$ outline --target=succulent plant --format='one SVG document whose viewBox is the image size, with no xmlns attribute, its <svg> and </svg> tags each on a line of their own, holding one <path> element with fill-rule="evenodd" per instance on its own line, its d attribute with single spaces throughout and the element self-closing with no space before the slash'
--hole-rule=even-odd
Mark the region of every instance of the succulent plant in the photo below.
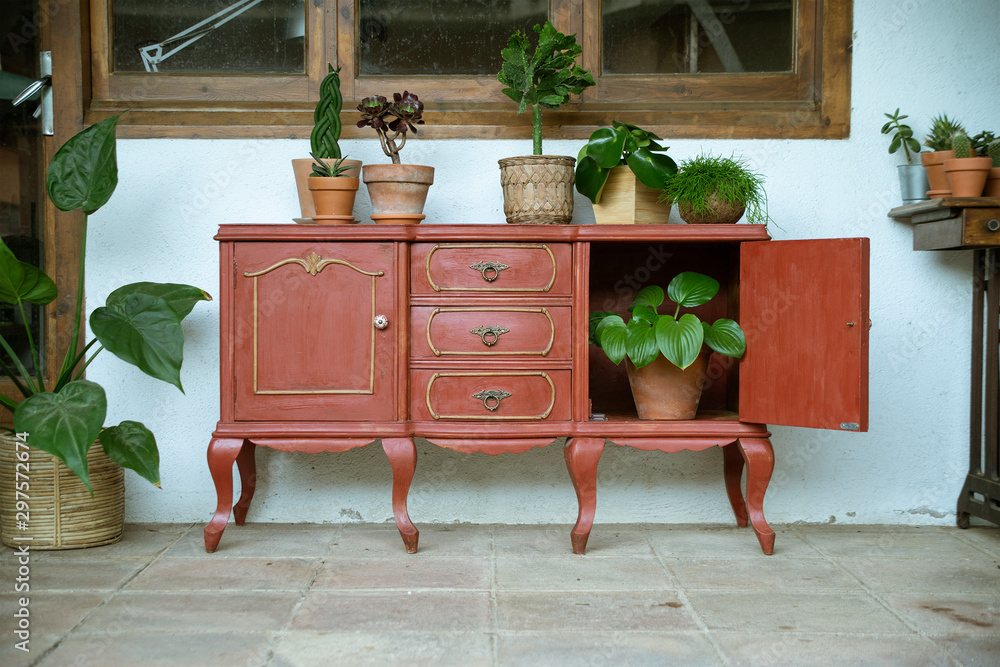
<svg viewBox="0 0 1000 667">
<path fill-rule="evenodd" d="M 423 124 L 422 114 L 424 106 L 417 95 L 405 91 L 401 94 L 393 93 L 393 102 L 389 102 L 386 97 L 379 95 L 370 96 L 363 99 L 357 108 L 362 118 L 356 123 L 359 128 L 370 126 L 377 132 L 384 153 L 391 158 L 393 164 L 400 164 L 399 151 L 404 147 L 408 130 L 417 132 L 416 125 Z M 390 137 L 389 132 L 394 133 Z"/>
<path fill-rule="evenodd" d="M 992 160 L 993 167 L 1000 167 L 1000 139 L 996 139 L 989 143 L 987 147 L 987 154 Z"/>
<path fill-rule="evenodd" d="M 919 141 L 913 138 L 913 133 L 911 128 L 907 125 L 900 122 L 900 121 L 909 117 L 906 115 L 900 115 L 900 111 L 898 107 L 893 114 L 883 113 L 890 120 L 881 128 L 881 133 L 887 135 L 895 131 L 888 150 L 890 154 L 897 152 L 902 146 L 908 164 L 913 164 L 913 159 L 911 153 L 920 153 L 921 149 Z"/>
<path fill-rule="evenodd" d="M 972 146 L 972 140 L 963 132 L 956 132 L 952 138 L 952 149 L 954 150 L 956 158 L 969 158 L 973 157 L 974 153 Z"/>
<path fill-rule="evenodd" d="M 930 132 L 925 138 L 924 145 L 928 147 L 933 151 L 951 150 L 952 146 L 952 138 L 957 132 L 965 133 L 965 129 L 962 125 L 949 119 L 944 113 L 932 119 L 932 126 Z"/>
<path fill-rule="evenodd" d="M 332 64 L 328 64 L 329 72 L 321 83 L 319 90 L 320 97 L 314 113 L 314 127 L 311 134 L 311 155 L 334 159 L 341 157 L 341 151 L 338 143 L 341 130 L 340 114 L 342 107 L 342 98 L 340 87 L 339 67 L 335 70 Z"/>
<path fill-rule="evenodd" d="M 327 163 L 313 153 L 310 153 L 314 160 L 312 167 L 311 177 L 340 177 L 344 176 L 346 172 L 354 168 L 352 165 L 342 165 L 347 157 L 338 157 L 333 164 Z"/>
<path fill-rule="evenodd" d="M 988 131 L 983 131 L 972 137 L 972 142 L 973 148 L 977 155 L 982 156 L 988 156 L 987 146 L 996 139 L 994 132 Z"/>
</svg>

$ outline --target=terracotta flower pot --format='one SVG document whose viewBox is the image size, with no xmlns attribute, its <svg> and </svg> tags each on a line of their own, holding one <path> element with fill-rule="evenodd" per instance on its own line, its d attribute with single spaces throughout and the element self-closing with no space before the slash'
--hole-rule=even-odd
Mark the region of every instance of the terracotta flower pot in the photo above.
<svg viewBox="0 0 1000 667">
<path fill-rule="evenodd" d="M 944 167 L 952 194 L 956 197 L 981 197 L 992 165 L 992 159 L 988 157 L 971 157 L 950 159 L 944 162 Z"/>
<path fill-rule="evenodd" d="M 359 188 L 359 177 L 308 177 L 308 187 L 314 201 L 315 209 L 313 220 L 320 224 L 347 224 L 356 222 L 353 214 L 353 210 L 356 194 Z"/>
<path fill-rule="evenodd" d="M 362 178 L 367 186 L 373 209 L 372 219 L 377 223 L 386 224 L 417 224 L 426 216 L 422 214 L 429 188 L 434 179 L 434 167 L 405 164 L 374 164 L 364 166 Z"/>
<path fill-rule="evenodd" d="M 662 203 L 658 202 L 661 191 L 642 185 L 628 166 L 620 165 L 611 169 L 601 194 L 600 203 L 592 205 L 596 224 L 660 224 L 667 223 L 671 207 L 669 202 Z"/>
<path fill-rule="evenodd" d="M 950 194 L 950 188 L 947 177 L 944 172 L 943 162 L 947 159 L 953 159 L 955 156 L 953 150 L 944 151 L 924 152 L 920 153 L 921 161 L 925 168 L 929 184 L 928 196 L 933 199 L 936 198 L 942 198 Z"/>
<path fill-rule="evenodd" d="M 301 217 L 305 219 L 313 219 L 316 213 L 313 198 L 308 186 L 308 182 L 314 161 L 311 157 L 304 159 L 292 159 L 292 164 L 300 207 Z M 342 165 L 354 167 L 356 170 L 346 172 L 346 176 L 359 177 L 362 161 L 346 159 Z M 334 159 L 324 159 L 324 163 L 331 164 L 337 161 Z"/>
<path fill-rule="evenodd" d="M 513 224 L 566 224 L 571 222 L 574 202 L 573 187 L 575 180 L 575 158 L 566 156 L 531 155 L 499 160 L 506 221 Z"/>
<path fill-rule="evenodd" d="M 678 201 L 678 212 L 682 220 L 689 224 L 732 224 L 737 222 L 744 216 L 746 206 L 744 202 L 729 202 L 720 197 L 717 193 L 712 193 L 705 201 L 708 208 L 704 212 L 695 213 L 693 205 L 690 201 Z"/>
<path fill-rule="evenodd" d="M 1000 197 L 1000 167 L 991 167 L 984 190 L 983 196 L 990 197 Z"/>
<path fill-rule="evenodd" d="M 710 353 L 706 348 L 688 368 L 682 370 L 669 361 L 661 354 L 650 364 L 638 369 L 626 357 L 626 369 L 639 419 L 650 420 L 682 420 L 693 419 L 697 412 L 706 377 L 706 371 Z"/>
</svg>

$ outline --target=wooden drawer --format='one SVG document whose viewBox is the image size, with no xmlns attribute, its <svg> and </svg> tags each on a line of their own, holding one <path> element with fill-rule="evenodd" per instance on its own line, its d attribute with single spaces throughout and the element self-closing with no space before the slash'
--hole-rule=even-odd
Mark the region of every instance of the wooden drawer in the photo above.
<svg viewBox="0 0 1000 667">
<path fill-rule="evenodd" d="M 558 421 L 571 419 L 571 372 L 567 370 L 454 371 L 417 370 L 412 372 L 411 420 L 537 421 Z"/>
<path fill-rule="evenodd" d="M 466 243 L 444 244 L 416 243 L 411 246 L 411 291 L 415 294 L 458 292 L 544 294 L 562 295 L 572 293 L 572 248 L 570 244 L 528 243 L 511 244 L 485 243 Z"/>
<path fill-rule="evenodd" d="M 428 358 L 454 356 L 477 358 L 522 356 L 532 358 L 567 359 L 571 357 L 572 326 L 571 309 L 567 307 L 541 307 L 529 308 L 472 306 L 468 307 L 411 307 L 411 356 L 415 358 Z"/>
</svg>

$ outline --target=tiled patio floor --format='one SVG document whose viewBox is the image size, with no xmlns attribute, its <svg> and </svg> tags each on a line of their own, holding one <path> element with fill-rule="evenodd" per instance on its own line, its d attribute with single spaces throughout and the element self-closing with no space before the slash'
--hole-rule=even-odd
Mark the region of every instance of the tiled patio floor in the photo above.
<svg viewBox="0 0 1000 667">
<path fill-rule="evenodd" d="M 3 548 L 0 560 L 0 665 L 275 665 L 798 665 L 1000 665 L 1000 527 L 778 526 L 774 556 L 763 556 L 750 529 L 679 525 L 595 525 L 586 556 L 570 554 L 569 526 L 421 525 L 420 554 L 407 555 L 392 525 L 229 525 L 215 554 L 204 553 L 201 525 L 131 525 L 119 545 L 83 550 L 30 554 L 30 654 L 15 650 L 14 617 L 20 595 L 13 592 L 18 567 L 12 550 Z"/>
</svg>

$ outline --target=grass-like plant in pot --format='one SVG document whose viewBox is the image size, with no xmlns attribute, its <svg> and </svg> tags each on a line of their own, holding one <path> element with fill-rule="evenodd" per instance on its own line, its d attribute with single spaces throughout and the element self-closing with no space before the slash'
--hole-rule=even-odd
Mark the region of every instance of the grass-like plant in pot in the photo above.
<svg viewBox="0 0 1000 667">
<path fill-rule="evenodd" d="M 885 117 L 889 119 L 881 128 L 881 134 L 893 136 L 887 152 L 893 154 L 902 149 L 907 161 L 906 165 L 897 165 L 897 169 L 901 192 L 902 203 L 907 204 L 928 199 L 926 192 L 929 188 L 926 176 L 926 172 L 922 165 L 916 162 L 914 158 L 921 152 L 921 144 L 913 135 L 912 127 L 901 122 L 909 116 L 900 114 L 898 107 L 893 114 L 884 113 Z"/>
<path fill-rule="evenodd" d="M 518 114 L 530 110 L 532 114 L 533 155 L 500 159 L 501 180 L 504 196 L 504 212 L 508 223 L 558 224 L 571 222 L 573 207 L 573 186 L 575 157 L 542 155 L 542 108 L 556 109 L 594 83 L 593 77 L 575 61 L 583 51 L 573 35 L 565 35 L 557 31 L 550 21 L 533 27 L 538 42 L 534 45 L 525 33 L 518 31 L 511 36 L 502 52 L 503 65 L 497 76 L 505 95 L 518 104 Z"/>
<path fill-rule="evenodd" d="M 575 175 L 576 189 L 593 202 L 595 217 L 598 223 L 628 222 L 666 222 L 670 206 L 656 206 L 659 194 L 669 178 L 677 172 L 677 165 L 666 153 L 668 147 L 660 146 L 661 139 L 655 134 L 631 124 L 614 120 L 610 128 L 600 128 L 593 133 L 578 155 Z"/>
<path fill-rule="evenodd" d="M 0 344 L 9 356 L 14 368 L 0 361 L 0 368 L 23 395 L 23 401 L 0 395 L 0 405 L 12 412 L 15 433 L 26 434 L 27 449 L 5 436 L 3 447 L 14 447 L 19 461 L 29 460 L 32 448 L 55 456 L 80 480 L 90 495 L 99 491 L 91 485 L 91 465 L 104 454 L 115 464 L 132 470 L 159 487 L 159 454 L 153 434 L 139 421 L 124 421 L 117 425 L 104 426 L 108 405 L 103 387 L 83 378 L 84 370 L 105 349 L 151 376 L 182 389 L 180 378 L 184 339 L 181 323 L 199 301 L 211 299 L 205 291 L 189 285 L 142 282 L 126 285 L 110 293 L 104 306 L 94 309 L 89 321 L 93 339 L 83 345 L 79 338 L 83 306 L 87 219 L 110 199 L 118 180 L 115 131 L 119 116 L 114 116 L 87 128 L 68 140 L 51 159 L 45 184 L 51 201 L 62 211 L 83 210 L 84 218 L 73 334 L 64 359 L 52 386 L 46 386 L 42 373 L 33 378 L 5 339 L 0 335 Z M 25 304 L 48 305 L 58 296 L 55 283 L 38 268 L 21 261 L 0 240 L 0 299 L 24 313 Z M 34 466 L 31 473 L 32 500 L 43 502 L 35 493 L 43 488 Z M 38 352 L 29 329 L 27 338 L 34 368 L 41 368 Z M 7 532 L 6 520 L 15 514 L 4 507 L 4 536 Z M 5 466 L 0 474 L 14 476 L 14 470 Z"/>
<path fill-rule="evenodd" d="M 748 222 L 754 224 L 766 224 L 769 220 L 766 194 L 763 188 L 764 177 L 749 170 L 743 158 L 731 157 L 721 157 L 704 154 L 682 162 L 676 174 L 668 179 L 660 199 L 676 203 L 681 219 L 690 224 L 717 223 L 734 223 L 740 220 L 746 211 Z"/>
<path fill-rule="evenodd" d="M 944 161 L 956 157 L 952 148 L 953 136 L 957 133 L 965 134 L 965 129 L 959 122 L 950 120 L 945 113 L 932 118 L 931 129 L 925 137 L 924 144 L 931 151 L 921 153 L 921 161 L 926 170 L 929 186 L 928 197 L 933 198 L 941 198 L 950 194 L 950 189 L 943 165 Z"/>
<path fill-rule="evenodd" d="M 657 310 L 665 300 L 664 289 L 655 285 L 646 287 L 639 291 L 630 306 L 631 317 L 628 322 L 616 313 L 597 311 L 590 313 L 590 342 L 599 346 L 613 363 L 618 364 L 624 359 L 639 419 L 690 419 L 695 416 L 703 387 L 710 350 L 737 359 L 744 354 L 746 347 L 745 335 L 738 323 L 728 318 L 721 318 L 709 325 L 693 313 L 681 313 L 681 308 L 691 308 L 708 303 L 718 294 L 721 285 L 714 278 L 689 270 L 677 275 L 668 284 L 666 295 L 675 305 L 674 312 L 661 314 Z"/>
<path fill-rule="evenodd" d="M 345 164 L 346 159 L 342 157 L 330 162 L 319 158 L 313 153 L 314 162 L 308 182 L 316 210 L 314 220 L 320 224 L 345 224 L 354 223 L 353 207 L 360 180 L 356 175 L 357 171 L 355 165 Z"/>
</svg>

